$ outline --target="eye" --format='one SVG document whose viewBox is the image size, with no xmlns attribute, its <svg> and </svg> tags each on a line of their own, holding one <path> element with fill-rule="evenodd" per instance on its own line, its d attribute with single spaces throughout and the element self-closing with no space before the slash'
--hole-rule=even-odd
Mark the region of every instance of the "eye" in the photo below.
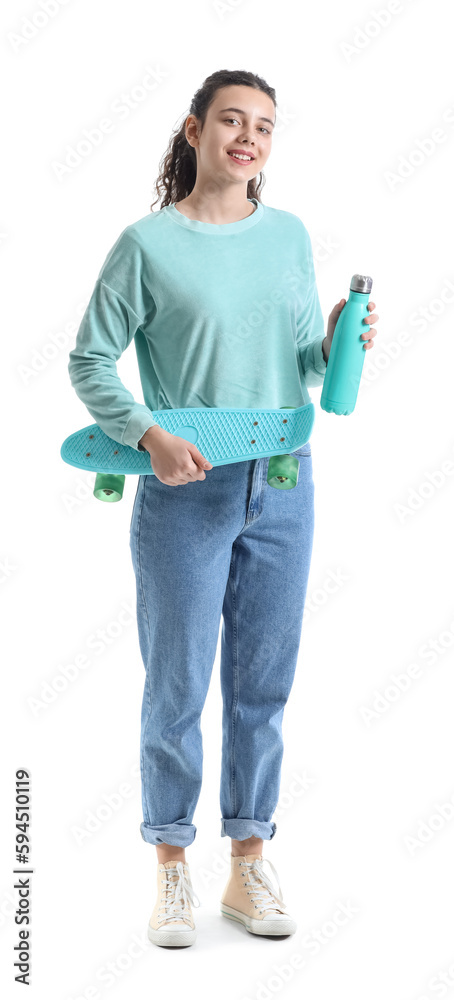
<svg viewBox="0 0 454 1000">
<path fill-rule="evenodd" d="M 229 122 L 238 121 L 237 119 L 229 118 L 230 119 L 226 119 L 223 121 Z M 259 127 L 259 129 L 264 131 L 268 133 L 269 135 L 269 130 L 264 127 Z"/>
</svg>

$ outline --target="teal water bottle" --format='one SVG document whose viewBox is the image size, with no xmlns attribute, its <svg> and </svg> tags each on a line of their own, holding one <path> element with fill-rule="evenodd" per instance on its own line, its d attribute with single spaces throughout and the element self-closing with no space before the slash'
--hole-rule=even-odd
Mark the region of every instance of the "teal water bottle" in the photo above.
<svg viewBox="0 0 454 1000">
<path fill-rule="evenodd" d="M 320 401 L 321 408 L 328 412 L 333 412 L 339 415 L 347 415 L 353 412 L 355 406 L 365 357 L 364 341 L 360 336 L 369 329 L 363 322 L 364 317 L 370 313 L 367 308 L 373 281 L 371 277 L 359 274 L 354 274 L 351 281 L 349 297 L 337 320 L 327 364 Z"/>
</svg>

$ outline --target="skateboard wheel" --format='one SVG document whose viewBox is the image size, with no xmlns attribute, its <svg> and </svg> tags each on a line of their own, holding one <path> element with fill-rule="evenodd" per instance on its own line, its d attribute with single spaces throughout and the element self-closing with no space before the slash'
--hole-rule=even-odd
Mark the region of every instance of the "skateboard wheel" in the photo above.
<svg viewBox="0 0 454 1000">
<path fill-rule="evenodd" d="M 267 483 L 271 486 L 278 489 L 285 490 L 293 488 L 297 485 L 299 472 L 299 466 L 298 459 L 294 456 L 288 454 L 286 455 L 279 455 L 271 456 L 268 464 Z"/>
<path fill-rule="evenodd" d="M 108 474 L 102 473 L 97 473 L 93 493 L 96 498 L 108 502 L 115 502 L 120 500 L 123 494 L 125 479 L 125 475 Z"/>
</svg>

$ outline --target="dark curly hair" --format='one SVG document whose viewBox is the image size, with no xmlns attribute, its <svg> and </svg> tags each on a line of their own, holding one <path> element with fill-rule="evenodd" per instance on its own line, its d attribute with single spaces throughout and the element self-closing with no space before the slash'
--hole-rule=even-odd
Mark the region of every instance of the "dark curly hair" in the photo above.
<svg viewBox="0 0 454 1000">
<path fill-rule="evenodd" d="M 238 70 L 237 71 L 219 70 L 207 77 L 192 99 L 190 108 L 179 127 L 172 134 L 168 148 L 159 165 L 160 172 L 155 187 L 158 196 L 150 206 L 151 211 L 158 200 L 162 209 L 172 203 L 181 201 L 189 195 L 195 185 L 197 169 L 197 160 L 195 150 L 186 139 L 185 130 L 186 121 L 189 114 L 194 115 L 199 121 L 203 130 L 207 112 L 219 89 L 233 85 L 248 86 L 266 93 L 272 100 L 276 108 L 275 90 L 266 83 L 264 79 L 250 72 Z M 257 176 L 249 180 L 247 187 L 247 199 L 255 198 L 260 201 L 260 192 L 264 182 L 262 172 Z"/>
</svg>

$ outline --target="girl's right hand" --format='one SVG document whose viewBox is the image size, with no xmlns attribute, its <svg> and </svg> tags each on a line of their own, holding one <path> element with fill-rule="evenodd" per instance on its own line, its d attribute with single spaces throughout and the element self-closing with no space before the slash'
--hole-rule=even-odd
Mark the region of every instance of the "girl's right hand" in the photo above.
<svg viewBox="0 0 454 1000">
<path fill-rule="evenodd" d="M 153 472 L 162 483 L 172 486 L 184 485 L 197 480 L 203 480 L 207 477 L 203 469 L 211 469 L 212 466 L 195 445 L 178 436 L 171 434 L 157 424 L 148 429 L 140 440 L 140 444 L 149 452 Z"/>
</svg>

